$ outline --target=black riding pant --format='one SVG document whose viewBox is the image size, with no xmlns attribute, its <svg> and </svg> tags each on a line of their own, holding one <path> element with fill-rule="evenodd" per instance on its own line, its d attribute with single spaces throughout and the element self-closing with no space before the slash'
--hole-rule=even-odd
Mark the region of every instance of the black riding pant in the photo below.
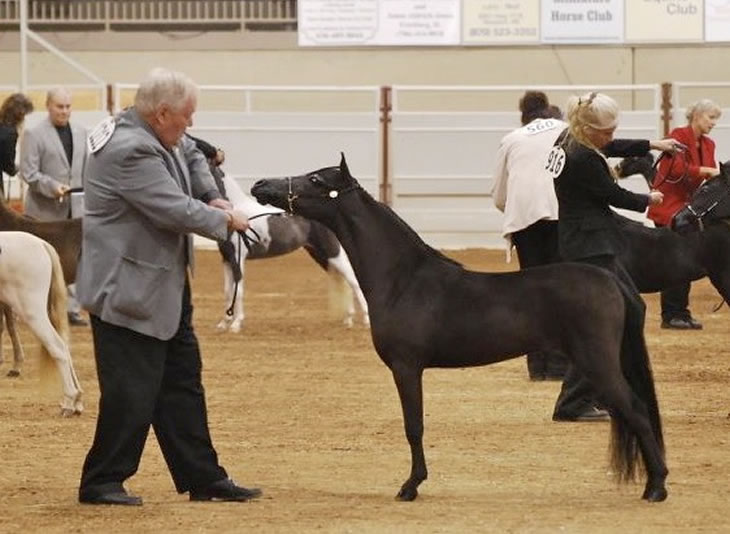
<svg viewBox="0 0 730 534">
<path fill-rule="evenodd" d="M 109 323 L 92 314 L 91 321 L 100 393 L 99 411 L 94 441 L 83 466 L 80 493 L 89 497 L 122 490 L 122 483 L 136 473 L 151 424 L 178 492 L 202 487 L 228 476 L 220 465 L 209 434 L 205 397 L 201 379 L 201 361 L 198 342 L 192 327 L 192 307 L 189 287 L 186 283 L 179 329 L 172 339 L 164 341 Z"/>
<path fill-rule="evenodd" d="M 624 298 L 626 313 L 624 332 L 621 350 L 630 350 L 643 340 L 636 337 L 643 335 L 646 310 L 646 306 L 631 277 L 620 262 L 613 256 L 606 255 L 582 259 L 577 261 L 598 266 L 610 271 L 616 276 L 618 284 Z M 577 416 L 582 411 L 595 403 L 594 392 L 589 383 L 572 363 L 570 364 L 554 409 L 554 416 L 565 417 Z"/>
<path fill-rule="evenodd" d="M 689 309 L 689 296 L 691 287 L 691 283 L 688 281 L 664 290 L 660 292 L 661 313 L 662 321 L 666 322 L 676 318 L 688 320 L 691 316 Z M 656 224 L 657 228 L 663 226 Z"/>
<path fill-rule="evenodd" d="M 558 222 L 551 220 L 539 220 L 526 228 L 512 234 L 512 240 L 516 249 L 521 269 L 557 263 L 561 260 L 558 253 Z M 526 354 L 529 378 L 537 379 L 549 376 L 560 377 L 564 375 L 568 364 L 567 359 L 563 354 L 553 351 L 537 351 Z"/>
</svg>

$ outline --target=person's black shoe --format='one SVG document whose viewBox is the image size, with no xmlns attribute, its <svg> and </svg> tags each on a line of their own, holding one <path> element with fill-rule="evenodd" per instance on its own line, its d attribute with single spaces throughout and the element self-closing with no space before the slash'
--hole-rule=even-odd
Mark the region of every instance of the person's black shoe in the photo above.
<svg viewBox="0 0 730 534">
<path fill-rule="evenodd" d="M 690 321 L 683 318 L 675 317 L 665 321 L 662 321 L 661 326 L 662 329 L 672 329 L 683 330 L 694 329 Z M 701 323 L 700 326 L 701 329 Z"/>
<path fill-rule="evenodd" d="M 553 421 L 562 422 L 593 422 L 606 421 L 610 420 L 610 414 L 605 410 L 592 405 L 574 414 L 567 414 L 555 413 L 553 416 Z"/>
<path fill-rule="evenodd" d="M 79 496 L 79 502 L 83 504 L 104 505 L 141 506 L 143 503 L 142 498 L 134 495 L 129 494 L 124 491 L 113 492 L 91 495 L 81 493 Z"/>
<path fill-rule="evenodd" d="M 88 326 L 88 323 L 79 312 L 68 312 L 68 321 L 71 326 Z"/>
<path fill-rule="evenodd" d="M 237 486 L 233 480 L 226 478 L 213 483 L 206 487 L 190 491 L 190 501 L 232 501 L 243 502 L 257 498 L 262 495 L 262 491 L 258 488 L 248 488 Z"/>
<path fill-rule="evenodd" d="M 687 320 L 689 323 L 691 327 L 691 329 L 699 330 L 703 329 L 703 327 L 702 323 L 690 316 Z"/>
</svg>

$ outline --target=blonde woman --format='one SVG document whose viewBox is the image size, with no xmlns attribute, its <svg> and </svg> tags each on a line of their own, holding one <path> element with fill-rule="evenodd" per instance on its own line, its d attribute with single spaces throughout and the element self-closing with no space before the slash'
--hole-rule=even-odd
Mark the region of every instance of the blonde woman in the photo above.
<svg viewBox="0 0 730 534">
<path fill-rule="evenodd" d="M 673 215 L 686 206 L 692 195 L 705 179 L 710 178 L 720 173 L 715 158 L 715 143 L 708 135 L 717 123 L 721 115 L 720 106 L 708 99 L 702 99 L 690 105 L 685 113 L 689 124 L 671 131 L 669 136 L 687 146 L 687 150 L 670 158 L 662 158 L 653 185 L 664 194 L 664 201 L 661 205 L 651 206 L 647 216 L 654 221 L 657 226 L 669 226 Z M 693 318 L 688 307 L 689 303 L 690 283 L 688 282 L 661 292 L 661 304 L 662 328 L 675 329 L 702 329 L 702 324 Z"/>
<path fill-rule="evenodd" d="M 623 189 L 617 184 L 606 158 L 616 156 L 641 156 L 653 149 L 672 152 L 679 149 L 681 143 L 672 139 L 653 141 L 612 139 L 618 124 L 619 107 L 617 103 L 607 95 L 593 92 L 580 97 L 572 97 L 568 102 L 566 108 L 569 127 L 559 139 L 548 157 L 546 167 L 553 177 L 559 207 L 558 234 L 560 256 L 565 261 L 577 261 L 598 266 L 615 274 L 626 302 L 627 312 L 624 347 L 633 351 L 646 351 L 643 335 L 645 305 L 631 278 L 616 256 L 622 239 L 610 206 L 642 212 L 650 205 L 660 204 L 664 198 L 662 192 L 652 191 L 648 194 L 639 194 Z M 581 410 L 592 401 L 590 389 L 575 368 L 570 367 L 555 408 L 553 420 L 570 421 L 580 418 L 598 420 L 606 418 L 594 408 L 589 414 Z"/>
</svg>

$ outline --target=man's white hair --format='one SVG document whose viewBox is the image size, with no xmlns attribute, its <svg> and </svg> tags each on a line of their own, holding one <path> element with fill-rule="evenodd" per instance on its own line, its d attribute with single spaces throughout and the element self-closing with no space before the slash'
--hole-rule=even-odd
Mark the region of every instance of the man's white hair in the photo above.
<svg viewBox="0 0 730 534">
<path fill-rule="evenodd" d="M 143 115 L 152 114 L 165 105 L 175 111 L 179 110 L 193 97 L 197 97 L 199 90 L 196 84 L 185 74 L 159 67 L 150 71 L 146 77 L 140 84 L 136 94 L 134 104 L 138 112 Z"/>
</svg>

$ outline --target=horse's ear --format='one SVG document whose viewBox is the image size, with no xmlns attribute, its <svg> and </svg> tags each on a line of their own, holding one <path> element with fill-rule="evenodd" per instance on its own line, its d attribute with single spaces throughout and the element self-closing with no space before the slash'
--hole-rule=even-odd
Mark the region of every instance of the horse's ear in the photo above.
<svg viewBox="0 0 730 534">
<path fill-rule="evenodd" d="M 341 160 L 339 165 L 341 173 L 346 176 L 351 177 L 350 173 L 346 160 L 344 153 L 345 152 L 341 152 Z"/>
</svg>

